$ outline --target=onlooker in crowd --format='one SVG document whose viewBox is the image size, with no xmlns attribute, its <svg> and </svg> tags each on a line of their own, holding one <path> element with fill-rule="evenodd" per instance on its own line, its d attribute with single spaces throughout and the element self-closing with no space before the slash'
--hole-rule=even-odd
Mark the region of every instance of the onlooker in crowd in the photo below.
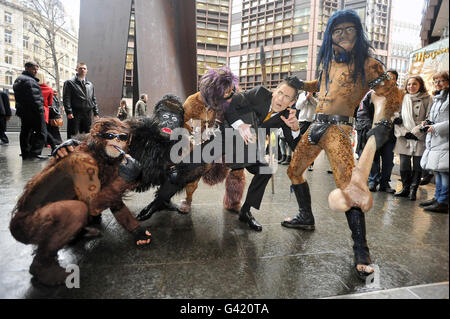
<svg viewBox="0 0 450 319">
<path fill-rule="evenodd" d="M 436 188 L 434 197 L 430 200 L 420 203 L 420 207 L 425 207 L 425 211 L 448 213 L 449 176 L 449 71 L 443 71 L 433 75 L 434 85 L 436 89 L 435 94 L 428 119 L 428 121 L 422 123 L 427 129 L 425 147 L 425 151 L 422 158 L 421 163 L 422 168 L 434 171 Z"/>
<path fill-rule="evenodd" d="M 127 119 L 128 115 L 127 108 L 127 104 L 126 100 L 121 100 L 120 103 L 120 105 L 118 109 L 117 118 L 122 121 L 126 119 Z"/>
<path fill-rule="evenodd" d="M 61 113 L 60 104 L 59 100 L 57 96 L 58 94 L 57 90 L 53 90 L 53 102 L 51 106 L 49 108 L 49 125 L 47 126 L 48 134 L 50 134 L 54 140 L 54 142 L 57 145 L 62 143 L 62 138 L 61 136 L 59 127 L 63 126 L 63 122 Z"/>
<path fill-rule="evenodd" d="M 46 144 L 50 146 L 53 151 L 57 145 L 61 143 L 61 139 L 56 136 L 56 137 L 52 134 L 54 130 L 50 124 L 50 119 L 49 115 L 50 113 L 50 109 L 52 106 L 54 98 L 54 92 L 52 88 L 46 84 L 45 76 L 42 72 L 38 72 L 36 77 L 39 81 L 39 85 L 41 89 L 44 101 L 44 114 L 46 125 L 47 133 Z"/>
<path fill-rule="evenodd" d="M 9 140 L 6 134 L 5 134 L 7 126 L 7 121 L 9 121 L 11 114 L 10 103 L 8 94 L 2 91 L 0 91 L 0 145 L 8 144 Z"/>
<path fill-rule="evenodd" d="M 283 132 L 281 128 L 278 131 L 280 152 L 281 156 L 278 161 L 279 164 L 285 165 L 289 165 L 290 162 L 292 157 L 292 150 L 287 142 Z"/>
<path fill-rule="evenodd" d="M 141 94 L 140 99 L 136 104 L 135 107 L 135 115 L 136 117 L 141 116 L 146 116 L 147 112 L 147 104 L 148 98 L 147 94 Z"/>
<path fill-rule="evenodd" d="M 95 96 L 94 85 L 86 79 L 86 75 L 88 72 L 87 65 L 83 62 L 78 62 L 76 70 L 77 74 L 74 78 L 64 82 L 63 95 L 63 103 L 68 120 L 67 127 L 67 139 L 79 133 L 89 133 L 92 122 L 92 112 L 96 121 L 99 117 L 99 111 Z"/>
<path fill-rule="evenodd" d="M 45 144 L 47 132 L 44 114 L 44 105 L 43 96 L 36 75 L 39 68 L 38 64 L 28 61 L 25 65 L 25 70 L 15 81 L 13 87 L 16 104 L 16 115 L 20 117 L 21 121 L 20 144 L 22 159 L 47 159 L 47 157 L 40 155 Z"/>
<path fill-rule="evenodd" d="M 375 192 L 377 191 L 377 186 L 379 185 L 378 190 L 382 192 L 395 193 L 395 190 L 391 188 L 389 183 L 392 170 L 394 166 L 394 153 L 393 151 L 396 141 L 393 128 L 390 133 L 390 138 L 382 147 L 378 149 L 374 156 L 371 170 L 368 179 L 368 186 L 370 191 Z M 356 113 L 356 128 L 358 139 L 356 153 L 360 156 L 368 139 L 366 135 L 368 131 L 372 128 L 374 113 L 374 106 L 371 101 L 372 91 L 369 91 L 361 103 Z M 397 80 L 398 78 L 398 73 L 394 70 L 389 70 L 386 72 Z"/>
<path fill-rule="evenodd" d="M 407 197 L 411 200 L 416 200 L 416 195 L 421 179 L 422 169 L 420 165 L 421 157 L 425 149 L 425 133 L 421 131 L 422 123 L 428 116 L 432 102 L 431 96 L 427 92 L 423 79 L 419 76 L 410 76 L 406 82 L 406 93 L 403 100 L 401 108 L 400 116 L 394 119 L 394 132 L 397 139 L 393 153 L 400 154 L 400 170 L 402 185 L 402 190 L 394 194 L 395 197 Z M 413 163 L 411 170 L 411 158 Z"/>
</svg>

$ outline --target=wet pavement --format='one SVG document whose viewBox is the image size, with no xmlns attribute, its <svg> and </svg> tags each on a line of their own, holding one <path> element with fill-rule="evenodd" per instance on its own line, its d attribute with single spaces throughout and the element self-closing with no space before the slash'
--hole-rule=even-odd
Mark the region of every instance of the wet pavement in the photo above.
<svg viewBox="0 0 450 319">
<path fill-rule="evenodd" d="M 285 217 L 296 215 L 297 207 L 294 195 L 289 194 L 289 180 L 286 174 L 286 166 L 280 166 L 275 176 L 275 195 L 268 184 L 260 211 L 254 211 L 254 216 L 263 226 L 263 232 L 254 232 L 235 215 L 222 209 L 224 183 L 210 188 L 201 182 L 195 195 L 191 214 L 183 215 L 173 212 L 159 212 L 143 224 L 152 230 L 153 242 L 147 247 L 135 247 L 130 235 L 117 224 L 109 211 L 103 212 L 102 237 L 91 241 L 82 241 L 59 252 L 59 258 L 62 265 L 77 264 L 80 268 L 80 288 L 48 288 L 35 283 L 28 271 L 32 258 L 32 247 L 15 241 L 8 229 L 12 209 L 27 180 L 46 165 L 46 161 L 35 162 L 23 161 L 19 156 L 18 133 L 9 133 L 10 145 L 0 145 L 0 206 L 3 212 L 0 216 L 0 298 L 320 298 L 351 295 L 355 298 L 384 298 L 388 291 L 394 291 L 393 298 L 405 298 L 395 293 L 399 288 L 421 285 L 407 290 L 407 294 L 416 291 L 415 296 L 423 297 L 430 296 L 448 299 L 449 255 L 449 214 L 428 213 L 418 207 L 418 202 L 433 197 L 434 185 L 421 186 L 418 192 L 418 200 L 414 202 L 385 193 L 374 193 L 374 207 L 366 216 L 368 241 L 373 261 L 379 270 L 375 283 L 365 285 L 354 276 L 352 268 L 352 244 L 345 214 L 332 212 L 328 207 L 328 195 L 335 187 L 333 177 L 326 172 L 329 166 L 323 153 L 317 158 L 313 171 L 304 173 L 310 185 L 316 225 L 314 232 L 283 228 L 280 223 Z M 137 213 L 152 200 L 154 189 L 144 193 L 131 193 L 126 202 L 132 212 Z M 392 175 L 391 187 L 401 188 L 398 176 Z M 173 200 L 178 203 L 184 197 L 178 194 Z M 429 286 L 441 282 L 438 289 Z M 247 185 L 252 176 L 247 175 Z"/>
</svg>

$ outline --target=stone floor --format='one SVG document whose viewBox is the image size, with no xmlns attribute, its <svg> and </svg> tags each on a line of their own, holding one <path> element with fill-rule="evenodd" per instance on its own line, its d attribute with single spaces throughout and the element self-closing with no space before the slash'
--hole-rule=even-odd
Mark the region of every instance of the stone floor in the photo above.
<svg viewBox="0 0 450 319">
<path fill-rule="evenodd" d="M 384 193 L 374 193 L 374 207 L 366 215 L 368 240 L 374 264 L 379 268 L 378 279 L 367 285 L 356 279 L 352 271 L 352 242 L 344 214 L 332 212 L 328 207 L 327 196 L 335 187 L 332 175 L 327 174 L 328 164 L 323 152 L 315 162 L 314 171 L 305 173 L 310 185 L 317 230 L 309 232 L 283 228 L 280 224 L 284 217 L 296 215 L 297 206 L 294 196 L 289 193 L 289 180 L 286 174 L 286 166 L 280 166 L 275 176 L 275 195 L 269 184 L 260 210 L 253 213 L 265 228 L 259 233 L 252 231 L 233 214 L 222 210 L 224 184 L 209 188 L 201 182 L 195 196 L 191 214 L 183 215 L 173 212 L 159 212 L 143 224 L 151 228 L 154 240 L 148 247 L 133 246 L 131 236 L 118 225 L 109 211 L 103 213 L 103 236 L 96 240 L 81 242 L 60 252 L 59 259 L 63 265 L 76 264 L 80 267 L 80 288 L 48 288 L 35 283 L 27 271 L 32 259 L 32 247 L 15 242 L 8 229 L 11 211 L 27 180 L 45 166 L 45 162 L 23 162 L 19 156 L 18 133 L 9 133 L 11 144 L 0 146 L 0 206 L 4 212 L 0 216 L 0 298 L 320 298 L 350 295 L 355 298 L 387 298 L 387 292 L 408 286 L 408 292 L 414 291 L 413 286 L 420 285 L 421 297 L 448 298 L 449 258 L 449 214 L 426 213 L 418 205 L 418 201 L 433 197 L 433 185 L 420 187 L 417 201 L 413 202 Z M 126 203 L 135 214 L 153 199 L 153 190 L 142 194 L 131 193 Z M 440 289 L 424 290 L 421 286 L 440 282 Z M 391 186 L 399 188 L 398 176 L 393 175 Z M 390 298 L 404 298 L 405 294 L 394 294 Z M 173 200 L 178 203 L 183 196 L 178 196 Z"/>
</svg>

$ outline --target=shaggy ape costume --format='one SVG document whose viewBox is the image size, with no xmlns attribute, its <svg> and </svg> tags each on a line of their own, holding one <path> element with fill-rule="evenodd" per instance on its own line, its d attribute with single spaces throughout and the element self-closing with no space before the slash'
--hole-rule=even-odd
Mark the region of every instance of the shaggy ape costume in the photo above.
<svg viewBox="0 0 450 319">
<path fill-rule="evenodd" d="M 222 68 L 217 70 L 211 69 L 203 76 L 200 82 L 200 91 L 188 97 L 183 105 L 184 111 L 184 119 L 185 127 L 190 131 L 196 129 L 191 126 L 195 124 L 200 125 L 200 132 L 204 132 L 209 128 L 215 126 L 215 120 L 223 121 L 223 114 L 229 103 L 223 97 L 226 90 L 231 87 L 233 88 L 237 85 L 238 81 L 237 77 L 232 74 L 227 68 Z M 202 178 L 204 182 L 211 186 L 220 183 L 226 178 L 226 191 L 223 200 L 224 209 L 238 213 L 242 204 L 240 204 L 245 186 L 245 178 L 244 169 L 230 170 L 226 164 L 220 163 L 212 163 Z M 179 212 L 186 213 L 190 212 L 193 194 L 197 188 L 200 178 L 186 186 L 186 198 L 182 202 L 179 208 Z"/>
<path fill-rule="evenodd" d="M 402 94 L 390 77 L 385 74 L 382 64 L 370 56 L 370 46 L 363 29 L 359 16 L 353 9 L 335 12 L 328 22 L 318 59 L 318 67 L 322 65 L 322 71 L 318 80 L 308 82 L 304 82 L 304 90 L 311 92 L 320 92 L 314 122 L 302 137 L 295 150 L 288 171 L 292 184 L 291 188 L 295 194 L 299 207 L 299 213 L 293 218 L 287 218 L 281 224 L 286 227 L 313 230 L 315 223 L 311 208 L 311 198 L 308 184 L 302 175 L 323 149 L 327 153 L 337 186 L 344 193 L 359 172 L 354 170 L 355 166 L 352 149 L 351 136 L 354 111 L 366 93 L 373 87 L 377 96 L 384 100 L 379 109 L 375 111 L 374 127 L 368 135 L 374 135 L 377 148 L 381 147 L 389 137 L 388 133 L 391 126 L 391 118 L 400 105 Z M 350 196 L 346 193 L 345 198 L 349 208 L 346 213 L 354 244 L 355 268 L 358 275 L 363 279 L 374 271 L 368 266 L 371 262 L 365 235 L 365 221 L 363 212 L 371 208 L 371 196 L 366 184 L 367 176 L 359 178 L 359 184 L 352 188 L 358 190 Z M 365 172 L 372 163 L 373 156 L 366 161 L 360 159 L 359 165 Z"/>
<path fill-rule="evenodd" d="M 125 192 L 135 186 L 134 181 L 140 173 L 140 169 L 134 160 L 128 157 L 123 164 L 124 155 L 129 143 L 129 126 L 116 119 L 102 119 L 95 122 L 86 140 L 76 147 L 74 151 L 63 159 L 52 159 L 45 168 L 28 182 L 14 210 L 10 226 L 11 232 L 15 239 L 25 244 L 32 244 L 37 245 L 36 254 L 30 268 L 30 272 L 40 282 L 47 285 L 55 285 L 64 283 L 67 273 L 57 262 L 57 252 L 78 234 L 94 217 L 99 215 L 105 209 L 110 208 L 115 218 L 125 229 L 134 234 L 136 244 L 149 243 L 152 235 L 141 226 L 122 201 Z"/>
</svg>

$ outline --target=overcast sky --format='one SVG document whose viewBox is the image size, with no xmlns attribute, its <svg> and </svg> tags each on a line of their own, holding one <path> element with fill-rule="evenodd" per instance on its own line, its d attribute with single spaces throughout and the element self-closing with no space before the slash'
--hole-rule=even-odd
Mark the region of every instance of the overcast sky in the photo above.
<svg viewBox="0 0 450 319">
<path fill-rule="evenodd" d="M 422 16 L 422 12 L 424 4 L 424 0 L 393 0 L 393 11 L 392 13 L 395 20 L 398 20 L 412 23 L 420 25 Z M 78 33 L 80 0 L 61 0 L 65 7 L 68 14 L 71 15 L 74 21 Z"/>
<path fill-rule="evenodd" d="M 72 18 L 74 22 L 77 34 L 78 34 L 79 17 L 80 5 L 80 0 L 61 0 L 61 1 L 66 9 L 67 14 L 69 14 Z"/>
</svg>

